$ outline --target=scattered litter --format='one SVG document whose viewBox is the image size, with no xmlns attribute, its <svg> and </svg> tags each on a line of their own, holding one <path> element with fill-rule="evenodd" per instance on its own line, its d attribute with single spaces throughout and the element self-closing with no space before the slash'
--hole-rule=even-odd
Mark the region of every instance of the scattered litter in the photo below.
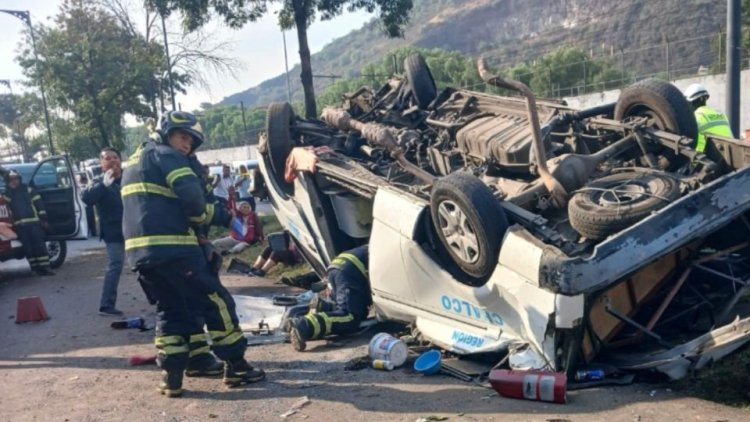
<svg viewBox="0 0 750 422">
<path fill-rule="evenodd" d="M 657 392 L 656 390 L 653 390 L 649 393 L 650 397 L 655 397 L 655 396 Z"/>
<path fill-rule="evenodd" d="M 74 381 L 79 379 L 79 376 L 75 375 L 77 376 L 70 377 L 69 380 L 70 381 Z"/>
<path fill-rule="evenodd" d="M 133 355 L 128 358 L 128 365 L 131 366 L 149 365 L 156 364 L 156 355 L 147 356 L 137 355 Z"/>
<path fill-rule="evenodd" d="M 364 369 L 371 365 L 372 359 L 368 356 L 364 356 L 362 357 L 354 358 L 350 360 L 345 364 L 344 369 L 348 371 L 356 371 Z"/>
<path fill-rule="evenodd" d="M 501 396 L 511 398 L 533 400 L 565 404 L 567 401 L 567 376 L 563 373 L 548 371 L 518 371 L 502 369 L 498 369 L 490 371 L 489 380 L 493 389 L 498 392 Z"/>
<path fill-rule="evenodd" d="M 119 321 L 115 321 L 111 323 L 111 328 L 116 329 L 130 329 L 132 328 L 139 329 L 142 331 L 148 330 L 144 318 L 140 317 L 133 317 L 123 320 Z"/>
<path fill-rule="evenodd" d="M 211 419 L 218 418 L 218 415 L 211 413 L 209 413 L 208 416 Z"/>
<path fill-rule="evenodd" d="M 369 356 L 374 359 L 386 360 L 392 362 L 395 367 L 398 367 L 404 364 L 408 356 L 408 349 L 405 343 L 399 339 L 394 337 L 387 333 L 377 333 L 371 340 L 369 344 Z"/>
<path fill-rule="evenodd" d="M 288 411 L 280 415 L 282 418 L 286 418 L 299 412 L 301 408 L 311 403 L 310 399 L 306 396 L 304 396 L 298 400 Z"/>
<path fill-rule="evenodd" d="M 449 419 L 449 418 L 445 416 L 441 416 L 429 415 L 431 416 L 422 417 L 416 420 L 419 422 L 440 421 L 444 421 Z"/>
</svg>

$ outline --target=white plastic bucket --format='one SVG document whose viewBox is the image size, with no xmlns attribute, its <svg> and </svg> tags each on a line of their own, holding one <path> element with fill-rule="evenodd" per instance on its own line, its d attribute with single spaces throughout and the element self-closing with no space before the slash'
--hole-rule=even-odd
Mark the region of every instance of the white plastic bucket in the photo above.
<svg viewBox="0 0 750 422">
<path fill-rule="evenodd" d="M 369 345 L 369 356 L 374 360 L 384 360 L 392 362 L 395 367 L 403 365 L 407 359 L 408 349 L 404 342 L 386 333 L 379 333 L 372 338 Z"/>
</svg>

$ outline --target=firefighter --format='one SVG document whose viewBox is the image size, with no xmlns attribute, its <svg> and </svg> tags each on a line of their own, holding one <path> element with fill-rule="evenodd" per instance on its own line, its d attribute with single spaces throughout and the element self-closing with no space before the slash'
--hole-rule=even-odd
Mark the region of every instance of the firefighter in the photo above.
<svg viewBox="0 0 750 422">
<path fill-rule="evenodd" d="M 181 397 L 183 376 L 189 361 L 190 336 L 203 330 L 198 317 L 203 318 L 210 334 L 213 352 L 224 361 L 223 375 L 225 384 L 231 387 L 257 382 L 266 378 L 262 370 L 253 368 L 244 358 L 247 342 L 239 328 L 234 301 L 210 267 L 192 226 L 220 222 L 227 226 L 230 218 L 227 213 L 217 212 L 213 205 L 206 203 L 202 183 L 190 167 L 188 156 L 203 143 L 204 134 L 194 114 L 173 111 L 167 113 L 161 118 L 158 131 L 159 142 L 146 142 L 130 159 L 123 175 L 122 193 L 124 208 L 123 228 L 126 254 L 131 265 L 140 275 L 139 279 L 146 293 L 157 304 L 156 346 L 158 350 L 157 361 L 163 371 L 159 391 L 169 397 Z"/>
<path fill-rule="evenodd" d="M 734 136 L 729 125 L 728 119 L 725 114 L 706 105 L 709 95 L 707 90 L 702 84 L 694 83 L 689 86 L 685 91 L 685 97 L 691 104 L 694 110 L 694 114 L 697 121 L 698 131 L 698 135 L 695 150 L 700 153 L 704 153 L 706 146 L 706 134 L 711 134 L 731 138 Z"/>
<path fill-rule="evenodd" d="M 332 288 L 331 297 L 335 303 L 328 303 L 324 301 L 313 301 L 310 305 L 311 311 L 303 317 L 291 322 L 290 333 L 290 338 L 293 348 L 298 351 L 305 351 L 307 340 L 320 339 L 331 334 L 350 334 L 359 330 L 360 322 L 366 318 L 372 301 L 368 272 L 368 246 L 364 245 L 340 254 L 334 259 L 327 271 L 328 281 Z"/>
<path fill-rule="evenodd" d="M 24 247 L 25 255 L 33 271 L 39 275 L 46 276 L 55 275 L 49 266 L 49 256 L 45 241 L 45 231 L 48 227 L 47 214 L 41 196 L 30 187 L 23 183 L 21 175 L 16 170 L 9 170 L 4 173 L 6 188 L 3 196 L 9 204 L 13 219 L 14 228 L 20 241 Z"/>
</svg>

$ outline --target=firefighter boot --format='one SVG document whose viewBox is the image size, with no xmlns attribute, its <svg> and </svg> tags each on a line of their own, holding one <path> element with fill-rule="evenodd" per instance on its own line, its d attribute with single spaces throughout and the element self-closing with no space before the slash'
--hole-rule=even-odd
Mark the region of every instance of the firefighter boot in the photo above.
<svg viewBox="0 0 750 422">
<path fill-rule="evenodd" d="M 265 372 L 261 369 L 255 369 L 243 359 L 235 362 L 231 362 L 227 361 L 224 368 L 224 383 L 229 387 L 236 387 L 245 384 L 249 384 L 259 382 L 265 379 Z"/>
<path fill-rule="evenodd" d="M 182 396 L 183 391 L 182 389 L 183 371 L 162 371 L 162 381 L 159 387 L 160 392 L 168 397 L 173 398 Z"/>
<path fill-rule="evenodd" d="M 307 324 L 305 318 L 300 318 L 292 320 L 290 329 L 289 334 L 289 338 L 293 348 L 300 353 L 306 349 L 306 340 L 308 340 L 310 336 L 308 333 Z"/>
<path fill-rule="evenodd" d="M 224 371 L 224 366 L 223 362 L 217 359 L 210 353 L 201 353 L 201 354 L 191 359 L 185 372 L 185 375 L 189 377 L 204 377 L 213 378 L 221 376 Z"/>
</svg>

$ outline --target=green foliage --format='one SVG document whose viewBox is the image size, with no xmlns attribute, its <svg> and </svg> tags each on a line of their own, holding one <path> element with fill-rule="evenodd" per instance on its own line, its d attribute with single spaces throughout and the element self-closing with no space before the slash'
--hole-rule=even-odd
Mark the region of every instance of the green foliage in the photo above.
<svg viewBox="0 0 750 422">
<path fill-rule="evenodd" d="M 624 75 L 607 61 L 600 59 L 590 59 L 582 50 L 570 47 L 561 47 L 532 63 L 521 63 L 499 72 L 503 77 L 520 81 L 528 85 L 537 95 L 545 97 L 557 97 L 580 94 L 601 89 L 610 89 L 618 86 Z M 344 94 L 353 92 L 363 86 L 377 89 L 393 75 L 403 73 L 403 63 L 405 58 L 412 53 L 418 53 L 424 56 L 439 89 L 447 87 L 461 87 L 477 91 L 489 90 L 493 92 L 508 93 L 493 87 L 487 88 L 479 76 L 475 60 L 458 52 L 439 49 L 418 49 L 409 46 L 392 51 L 382 61 L 364 66 L 358 78 L 339 81 L 329 86 L 318 98 L 318 106 L 340 105 Z"/>
<path fill-rule="evenodd" d="M 10 134 L 12 139 L 20 148 L 24 154 L 24 158 L 28 160 L 40 149 L 34 146 L 31 139 L 27 135 L 27 130 L 32 127 L 43 128 L 44 123 L 43 116 L 43 111 L 41 99 L 34 94 L 30 93 L 25 93 L 22 95 L 8 94 L 0 95 L 0 126 L 3 127 L 6 136 Z M 46 137 L 46 134 L 39 136 Z"/>
<path fill-rule="evenodd" d="M 56 142 L 67 151 L 84 154 L 90 146 L 96 150 L 105 146 L 123 147 L 124 136 L 122 118 L 127 113 L 143 118 L 155 115 L 150 106 L 158 95 L 160 85 L 156 76 L 163 73 L 164 54 L 160 45 L 148 42 L 142 37 L 124 29 L 116 18 L 93 3 L 65 0 L 51 26 L 41 26 L 36 29 L 39 60 L 27 49 L 21 52 L 19 62 L 35 86 L 43 80 L 47 89 L 50 108 L 70 113 L 74 116 L 73 121 L 55 125 L 60 127 L 60 133 L 55 133 Z M 87 144 L 91 145 L 77 145 L 78 141 Z"/>
<path fill-rule="evenodd" d="M 207 149 L 245 145 L 257 142 L 257 133 L 265 127 L 266 111 L 262 108 L 245 109 L 245 119 L 243 123 L 242 106 L 217 106 L 200 111 L 196 111 L 206 134 L 206 142 L 202 148 Z"/>
</svg>

